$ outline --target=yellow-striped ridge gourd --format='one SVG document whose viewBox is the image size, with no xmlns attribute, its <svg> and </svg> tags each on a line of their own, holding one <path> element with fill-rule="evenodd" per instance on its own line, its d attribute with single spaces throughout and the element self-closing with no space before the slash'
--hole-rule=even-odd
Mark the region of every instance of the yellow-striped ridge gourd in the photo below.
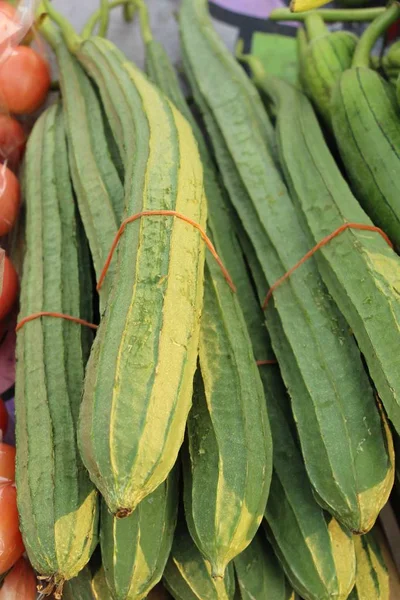
<svg viewBox="0 0 400 600">
<path fill-rule="evenodd" d="M 286 532 L 287 545 L 284 542 L 284 534 L 280 542 L 283 554 L 288 556 L 288 561 L 294 561 L 293 572 L 299 571 L 304 587 L 311 590 L 314 598 L 318 598 L 318 594 L 338 596 L 341 588 L 343 599 L 354 581 L 355 565 L 351 539 L 337 526 L 338 532 L 332 533 L 336 525 L 331 525 L 330 532 L 322 511 L 313 498 L 299 451 L 293 443 L 298 463 L 297 468 L 301 470 L 300 484 L 291 491 L 292 472 L 286 463 L 286 457 L 276 465 L 287 475 L 282 475 L 288 491 L 277 492 L 276 503 L 284 501 L 286 493 L 291 494 L 297 504 L 307 503 L 309 509 L 299 514 L 300 528 L 294 528 L 296 538 L 287 537 L 291 524 L 281 526 Z M 251 336 L 255 355 L 258 359 L 273 358 L 260 307 L 257 303 L 238 242 L 230 220 L 230 212 L 224 204 L 224 200 L 206 151 L 199 140 L 200 149 L 205 166 L 206 180 L 206 189 L 210 211 L 209 222 L 218 224 L 218 238 L 226 261 L 226 265 L 238 289 L 238 297 L 242 307 Z M 261 372 L 264 383 L 266 402 L 269 407 L 271 394 L 275 397 L 274 404 L 278 407 L 287 404 L 286 393 L 276 366 L 263 367 Z M 339 540 L 344 540 L 342 550 L 348 569 L 344 574 L 344 583 L 340 585 L 335 562 L 336 553 L 332 540 L 336 541 L 336 534 Z M 149 65 L 149 51 L 147 51 L 147 69 L 151 74 L 155 73 L 155 62 L 159 65 L 164 64 L 162 71 L 164 75 L 168 64 L 161 61 L 160 50 L 152 46 L 152 52 L 157 54 L 157 61 L 152 57 Z M 319 545 L 318 551 L 314 551 L 303 534 L 302 531 L 314 530 L 318 532 Z M 176 85 L 169 93 L 175 95 L 175 101 L 183 113 L 184 107 Z M 287 425 L 283 430 L 280 447 L 284 448 L 287 440 L 286 429 L 291 430 Z M 286 591 L 283 585 L 279 589 L 283 598 Z M 156 75 L 151 75 L 161 85 L 161 78 Z M 294 453 L 288 451 L 289 465 Z M 172 87 L 172 77 L 168 77 L 168 85 Z M 288 589 L 286 597 L 291 598 L 292 592 Z M 279 430 L 279 422 L 274 428 L 274 432 Z M 286 500 L 286 506 L 290 515 L 289 504 Z M 297 485 L 299 477 L 293 480 Z M 258 586 L 258 579 L 253 585 Z"/>
<path fill-rule="evenodd" d="M 289 400 L 277 366 L 266 365 L 260 367 L 269 408 L 274 450 L 274 466 L 270 493 L 265 514 L 265 529 L 271 544 L 292 586 L 303 599 L 312 600 L 346 599 L 354 584 L 356 567 L 353 537 L 333 518 L 322 510 L 316 501 L 298 446 L 295 423 L 291 413 Z M 270 359 L 272 354 L 269 338 L 263 325 L 263 318 L 255 296 L 251 289 L 251 284 L 244 272 L 241 278 L 242 285 L 238 288 L 252 340 L 255 356 Z M 257 287 L 264 289 L 263 274 L 254 251 L 243 231 L 239 229 L 240 238 Z"/>
<path fill-rule="evenodd" d="M 229 288 L 212 256 L 206 255 L 205 295 L 200 334 L 200 370 L 197 375 L 193 405 L 188 422 L 188 440 L 184 463 L 184 479 L 186 516 L 190 532 L 200 550 L 212 565 L 213 573 L 222 576 L 228 563 L 250 543 L 260 524 L 265 509 L 272 471 L 272 444 L 265 400 L 259 372 L 253 357 L 251 343 L 238 300 Z M 209 204 L 208 231 L 223 262 L 227 260 L 232 248 L 225 240 L 230 228 L 215 170 L 202 135 L 187 106 L 175 73 L 162 45 L 151 37 L 145 5 L 139 2 L 140 17 L 142 21 L 143 37 L 146 42 L 146 66 L 152 80 L 174 103 L 191 124 L 198 143 L 204 170 L 206 196 Z M 241 260 L 237 249 L 230 261 Z M 232 449 L 232 438 L 236 445 Z"/>
<path fill-rule="evenodd" d="M 331 109 L 332 120 L 335 137 L 353 190 L 357 198 L 374 223 L 385 231 L 398 249 L 400 245 L 400 108 L 396 101 L 393 86 L 382 78 L 380 74 L 370 68 L 370 52 L 378 37 L 383 34 L 389 25 L 400 17 L 400 5 L 395 2 L 389 6 L 384 14 L 379 17 L 368 27 L 360 38 L 352 62 L 352 67 L 343 73 L 333 91 Z"/>
<path fill-rule="evenodd" d="M 48 18 L 41 21 L 41 31 L 56 53 L 68 141 L 69 156 L 72 179 L 81 217 L 89 243 L 97 280 L 99 278 L 118 229 L 121 223 L 124 206 L 124 189 L 109 149 L 100 101 L 91 81 L 74 56 L 69 52 L 61 35 Z M 116 266 L 116 260 L 111 266 L 107 277 L 100 291 L 101 312 L 103 312 L 110 290 Z"/>
<path fill-rule="evenodd" d="M 54 589 L 57 598 L 61 596 L 64 581 L 75 577 L 87 563 L 97 543 L 98 500 L 96 491 L 80 459 L 77 444 L 77 427 L 84 373 L 91 335 L 90 330 L 62 319 L 43 317 L 26 324 L 17 334 L 16 407 L 17 424 L 16 428 L 17 450 L 16 480 L 21 530 L 29 559 L 42 579 L 44 588 Z M 54 311 L 90 320 L 92 298 L 88 255 L 82 230 L 78 224 L 71 185 L 64 126 L 61 107 L 57 104 L 47 110 L 36 122 L 27 146 L 24 174 L 24 191 L 26 203 L 26 248 L 21 287 L 20 319 L 41 311 Z"/>
<path fill-rule="evenodd" d="M 235 590 L 235 576 L 232 562 L 227 568 L 224 578 L 212 578 L 211 573 L 211 568 L 208 562 L 203 557 L 191 538 L 182 514 L 181 513 L 178 523 L 170 556 L 165 569 L 163 579 L 165 586 L 175 600 L 234 600 Z"/>
<path fill-rule="evenodd" d="M 151 494 L 144 499 L 130 516 L 122 520 L 111 515 L 104 503 L 101 513 L 101 523 L 100 534 L 102 558 L 106 578 L 113 600 L 140 600 L 147 597 L 150 591 L 161 579 L 171 549 L 176 523 L 178 504 L 178 467 L 174 467 L 167 479 Z"/>
<path fill-rule="evenodd" d="M 355 536 L 356 562 L 357 560 L 356 582 L 353 590 L 350 596 L 350 600 L 390 600 L 391 596 L 390 591 L 390 582 L 388 569 L 378 541 L 378 538 L 374 530 L 363 536 Z"/>
<path fill-rule="evenodd" d="M 349 323 L 365 358 L 370 372 L 386 410 L 395 427 L 400 429 L 400 379 L 394 354 L 400 339 L 400 259 L 379 233 L 351 229 L 347 231 L 317 252 L 316 258 L 321 273 L 330 292 Z M 281 163 L 299 216 L 308 234 L 310 248 L 348 221 L 369 226 L 374 225 L 357 202 L 330 152 L 309 101 L 303 94 L 285 82 L 268 76 L 257 61 L 251 58 L 250 63 L 256 84 L 276 103 L 277 119 L 277 138 Z M 382 490 L 376 493 L 378 499 L 383 492 L 380 502 L 384 502 L 386 497 Z M 392 447 L 388 431 L 388 447 Z M 390 490 L 390 479 L 387 485 Z"/>
<path fill-rule="evenodd" d="M 194 227 L 178 218 L 156 216 L 144 218 L 127 226 L 119 244 L 118 263 L 106 309 L 97 334 L 87 368 L 80 421 L 80 450 L 91 477 L 103 495 L 111 512 L 121 517 L 130 515 L 138 504 L 164 481 L 175 463 L 183 439 L 187 417 L 191 404 L 193 380 L 197 357 L 203 291 L 205 244 Z M 120 151 L 125 170 L 125 214 L 131 216 L 146 210 L 174 210 L 205 228 L 207 211 L 201 162 L 190 126 L 173 106 L 110 41 L 95 37 L 84 41 L 75 34 L 70 25 L 45 1 L 46 12 L 61 24 L 69 48 L 96 83 Z"/>
<path fill-rule="evenodd" d="M 295 600 L 295 595 L 289 584 L 279 563 L 270 545 L 267 541 L 262 531 L 259 531 L 248 548 L 235 559 L 234 564 L 239 595 L 242 600 Z"/>
<path fill-rule="evenodd" d="M 352 531 L 368 531 L 378 515 L 375 502 L 360 504 L 359 497 L 364 490 L 364 479 L 369 480 L 364 465 L 371 461 L 378 469 L 372 476 L 386 490 L 392 473 L 379 420 L 372 436 L 364 436 L 365 415 L 375 414 L 375 398 L 356 344 L 343 317 L 326 289 L 318 272 L 315 260 L 311 259 L 283 285 L 277 289 L 266 311 L 267 323 L 271 330 L 272 342 L 289 392 L 308 473 L 320 503 Z M 242 69 L 228 53 L 212 29 L 203 0 L 184 1 L 179 12 L 184 63 L 196 100 L 203 114 L 230 199 L 254 247 L 268 285 L 260 297 L 261 303 L 272 284 L 308 252 L 309 245 L 281 176 L 270 153 L 274 145 L 263 133 L 246 91 L 251 82 L 242 83 Z M 363 453 L 357 452 L 358 438 L 352 434 L 354 427 L 363 441 Z"/>
</svg>

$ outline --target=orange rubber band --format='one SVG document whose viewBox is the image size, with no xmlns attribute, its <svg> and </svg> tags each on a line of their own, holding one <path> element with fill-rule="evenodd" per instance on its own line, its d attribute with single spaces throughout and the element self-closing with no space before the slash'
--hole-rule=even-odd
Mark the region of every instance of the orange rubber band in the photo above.
<svg viewBox="0 0 400 600">
<path fill-rule="evenodd" d="M 383 230 L 375 226 L 357 223 L 350 223 L 352 222 L 344 224 L 338 228 L 319 242 L 301 259 L 290 269 L 271 286 L 261 308 L 265 311 L 274 291 L 286 280 L 303 264 L 310 258 L 320 249 L 344 231 L 348 229 L 353 229 L 371 231 L 379 233 L 391 248 L 393 248 L 393 244 Z"/>
<path fill-rule="evenodd" d="M 16 329 L 17 333 L 25 324 L 43 316 L 64 319 L 90 328 L 96 330 L 99 326 L 79 318 L 74 317 L 69 315 L 55 312 L 42 311 L 42 312 L 35 313 L 24 318 L 17 324 Z"/>
<path fill-rule="evenodd" d="M 204 242 L 218 264 L 226 280 L 233 292 L 236 292 L 236 288 L 227 270 L 220 259 L 214 246 L 200 225 L 184 215 L 178 212 L 171 210 L 155 210 L 153 211 L 144 211 L 131 216 L 124 220 L 117 233 L 99 279 L 97 286 L 97 292 L 101 289 L 102 286 L 117 246 L 124 232 L 127 225 L 145 216 L 170 216 L 178 218 L 188 223 L 198 230 Z"/>
</svg>

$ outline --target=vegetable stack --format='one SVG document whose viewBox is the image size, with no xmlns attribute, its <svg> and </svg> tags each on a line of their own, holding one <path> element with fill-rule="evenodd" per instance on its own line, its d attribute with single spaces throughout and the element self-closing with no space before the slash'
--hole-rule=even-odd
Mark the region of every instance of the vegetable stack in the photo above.
<svg viewBox="0 0 400 600">
<path fill-rule="evenodd" d="M 373 44 L 399 14 L 397 2 L 380 9 L 339 11 L 343 18 L 374 19 L 360 38 L 346 32 L 330 32 L 323 20 L 336 18 L 332 9 L 298 16 L 306 25 L 299 30 L 299 87 L 269 74 L 267 66 L 239 48 L 233 58 L 213 29 L 205 0 L 181 0 L 179 26 L 184 72 L 196 108 L 187 103 L 174 68 L 161 44 L 153 36 L 145 0 L 103 0 L 80 36 L 48 0 L 41 1 L 37 25 L 54 52 L 58 64 L 60 88 L 56 102 L 39 117 L 30 136 L 25 162 L 26 244 L 17 339 L 17 494 L 23 540 L 43 594 L 68 599 L 285 600 L 388 600 L 393 592 L 391 560 L 377 520 L 391 493 L 395 476 L 395 452 L 392 436 L 400 433 L 400 386 L 397 351 L 400 346 L 400 260 L 397 253 L 396 196 L 399 108 L 395 103 L 396 50 L 384 62 L 390 81 L 369 57 Z M 146 56 L 146 74 L 106 38 L 111 9 L 122 6 L 127 22 L 138 18 Z"/>
</svg>

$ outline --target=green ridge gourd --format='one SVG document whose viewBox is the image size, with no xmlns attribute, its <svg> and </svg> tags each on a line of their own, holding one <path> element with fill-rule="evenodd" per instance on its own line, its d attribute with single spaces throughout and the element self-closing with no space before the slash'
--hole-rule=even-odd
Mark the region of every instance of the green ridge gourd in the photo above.
<svg viewBox="0 0 400 600">
<path fill-rule="evenodd" d="M 167 479 L 151 494 L 144 499 L 130 516 L 122 520 L 111 515 L 104 502 L 101 514 L 101 525 L 100 534 L 102 557 L 107 583 L 114 600 L 140 600 L 146 597 L 152 588 L 160 581 L 171 550 L 176 523 L 178 502 L 178 468 L 174 467 Z"/>
<path fill-rule="evenodd" d="M 374 524 L 377 514 L 375 505 L 360 504 L 360 495 L 363 491 L 363 461 L 368 455 L 373 464 L 382 465 L 381 451 L 385 448 L 381 431 L 376 441 L 372 436 L 366 440 L 362 459 L 356 452 L 355 436 L 349 434 L 355 427 L 362 432 L 364 415 L 374 408 L 375 400 L 356 345 L 342 316 L 322 283 L 315 261 L 311 259 L 275 292 L 266 312 L 268 327 L 279 320 L 279 331 L 271 332 L 273 345 L 282 370 L 283 377 L 290 393 L 307 470 L 320 503 L 352 531 L 366 531 Z M 265 276 L 270 286 L 310 250 L 307 241 L 279 172 L 276 168 L 241 83 L 242 72 L 216 36 L 210 24 L 203 0 L 183 1 L 180 16 L 181 35 L 185 65 L 196 100 L 200 107 L 213 142 L 216 155 L 230 198 L 254 246 Z M 381 480 L 387 475 L 387 461 L 383 461 L 385 468 Z"/>
<path fill-rule="evenodd" d="M 163 581 L 165 586 L 175 600 L 233 600 L 235 593 L 235 576 L 232 562 L 228 567 L 224 578 L 212 578 L 209 564 L 203 557 L 189 534 L 183 515 L 180 515 L 170 556 L 165 569 Z"/>
<path fill-rule="evenodd" d="M 248 548 L 235 559 L 234 564 L 237 582 L 237 586 L 240 590 L 240 597 L 244 600 L 295 600 L 295 596 L 286 579 L 282 569 L 271 547 L 263 535 L 261 531 L 259 531 Z"/>
<path fill-rule="evenodd" d="M 253 357 L 251 343 L 237 297 L 232 292 L 211 255 L 207 253 L 206 260 L 204 305 L 200 333 L 200 371 L 197 375 L 192 409 L 188 421 L 188 442 L 185 454 L 185 507 L 189 530 L 199 549 L 212 565 L 213 573 L 222 576 L 228 563 L 248 545 L 257 531 L 265 509 L 272 471 L 272 443 L 262 383 Z M 204 168 L 205 188 L 209 206 L 208 231 L 223 262 L 228 259 L 224 241 L 225 229 L 229 229 L 219 184 L 202 135 L 188 108 L 172 66 L 162 46 L 152 37 L 144 4 L 139 3 L 143 34 L 146 45 L 146 66 L 152 80 L 174 103 L 191 124 L 198 144 Z M 232 437 L 236 444 L 232 448 Z"/>
<path fill-rule="evenodd" d="M 47 579 L 49 591 L 54 588 L 56 599 L 61 596 L 64 581 L 75 577 L 88 561 L 97 543 L 97 494 L 80 459 L 77 446 L 77 425 L 85 367 L 89 346 L 89 330 L 66 320 L 44 317 L 26 324 L 17 334 L 16 409 L 16 423 L 17 453 L 16 476 L 21 531 L 30 561 L 40 576 Z M 60 105 L 54 105 L 43 114 L 36 123 L 28 143 L 25 161 L 24 188 L 27 209 L 26 228 L 26 249 L 21 286 L 21 305 L 19 319 L 41 311 L 55 311 L 91 320 L 91 290 L 87 272 L 81 272 L 79 267 L 85 267 L 84 249 L 79 247 L 85 243 L 78 229 L 69 171 L 64 127 Z"/>
<path fill-rule="evenodd" d="M 330 32 L 317 12 L 312 12 L 305 18 L 305 28 L 308 40 L 306 52 L 302 64 L 302 72 L 301 76 L 308 94 L 326 123 L 331 126 L 330 105 L 332 89 L 343 71 L 351 66 L 352 58 L 358 39 L 355 35 L 347 31 L 338 31 Z"/>
<path fill-rule="evenodd" d="M 193 377 L 196 365 L 203 291 L 205 244 L 194 227 L 175 217 L 144 217 L 138 222 L 127 226 L 119 244 L 118 262 L 108 303 L 95 340 L 87 368 L 80 421 L 80 450 L 91 477 L 103 495 L 111 512 L 121 517 L 130 515 L 138 504 L 164 481 L 175 463 L 183 438 L 192 395 Z M 173 210 L 183 214 L 204 228 L 207 214 L 201 163 L 191 129 L 177 110 L 111 42 L 95 37 L 82 41 L 71 29 L 68 23 L 45 1 L 46 12 L 62 25 L 67 43 L 85 69 L 96 83 L 125 167 L 125 214 L 130 216 L 145 210 Z"/>
<path fill-rule="evenodd" d="M 346 599 L 354 584 L 356 567 L 353 537 L 333 518 L 322 510 L 315 499 L 299 449 L 295 424 L 291 413 L 289 400 L 277 367 L 267 365 L 260 367 L 269 408 L 274 448 L 274 467 L 270 493 L 265 514 L 266 531 L 272 546 L 291 584 L 301 597 L 308 600 Z M 271 356 L 270 342 L 263 323 L 263 317 L 245 270 L 239 293 L 251 336 L 256 357 Z M 241 230 L 239 234 L 257 288 L 262 290 L 266 287 L 264 277 L 253 248 Z M 278 336 L 284 344 L 284 337 L 276 326 Z"/>
<path fill-rule="evenodd" d="M 330 531 L 320 508 L 313 498 L 299 451 L 295 448 L 298 466 L 302 473 L 302 478 L 295 478 L 291 487 L 292 472 L 289 465 L 293 455 L 289 450 L 289 464 L 283 459 L 276 466 L 282 470 L 281 480 L 285 482 L 277 487 L 276 505 L 285 498 L 285 486 L 296 504 L 307 504 L 309 509 L 299 513 L 299 526 L 293 529 L 295 537 L 290 535 L 292 518 L 288 524 L 277 521 L 276 529 L 282 528 L 282 533 L 279 537 L 281 552 L 292 566 L 292 573 L 300 572 L 299 578 L 302 582 L 302 589 L 311 590 L 312 597 L 318 598 L 318 594 L 325 594 L 326 598 L 339 596 L 344 598 L 354 581 L 355 569 L 354 551 L 347 535 L 337 526 L 331 524 Z M 238 296 L 251 335 L 256 359 L 272 359 L 273 355 L 265 328 L 260 307 L 256 300 L 239 245 L 236 238 L 228 210 L 202 138 L 198 137 L 199 145 L 205 169 L 206 192 L 209 206 L 209 222 L 218 225 L 218 240 L 224 256 L 226 265 L 238 289 Z M 287 403 L 286 393 L 276 366 L 261 367 L 267 405 L 269 405 L 271 393 L 275 399 L 274 403 L 278 408 Z M 155 47 L 156 41 L 151 44 L 151 60 L 147 43 L 147 69 L 153 79 L 166 91 L 160 76 L 154 74 L 157 64 L 164 77 L 169 63 L 162 57 L 160 47 Z M 340 584 L 335 564 L 336 550 L 334 542 L 344 540 L 345 544 L 341 548 L 348 570 L 343 577 L 344 583 Z M 185 108 L 178 84 L 172 85 L 173 79 L 172 74 L 168 79 L 169 94 L 183 113 Z M 319 547 L 317 551 L 310 545 L 302 531 L 314 530 L 318 532 Z M 280 447 L 285 448 L 287 425 L 281 437 Z M 289 503 L 285 501 L 288 508 L 286 513 L 290 516 Z M 288 589 L 286 597 L 290 598 L 291 593 Z M 273 431 L 279 432 L 279 424 Z M 282 586 L 282 594 L 287 592 Z M 194 132 L 199 130 L 194 125 Z M 254 587 L 259 582 L 254 580 Z"/>
<path fill-rule="evenodd" d="M 345 316 L 366 359 L 369 370 L 388 414 L 396 428 L 400 429 L 400 381 L 395 354 L 400 338 L 400 260 L 379 233 L 350 229 L 324 247 L 315 255 L 321 273 L 330 292 Z M 308 234 L 310 247 L 347 222 L 373 225 L 357 202 L 331 155 L 309 101 L 302 93 L 280 80 L 269 77 L 258 62 L 249 58 L 254 79 L 259 87 L 275 101 L 277 109 L 277 137 L 282 166 L 299 215 Z M 387 447 L 391 448 L 390 433 Z M 392 461 L 392 450 L 388 454 Z"/>
<path fill-rule="evenodd" d="M 118 229 L 121 223 L 124 206 L 124 188 L 112 158 L 103 121 L 102 109 L 95 89 L 89 78 L 77 61 L 67 48 L 62 37 L 49 19 L 45 19 L 41 26 L 41 31 L 56 53 L 68 142 L 71 173 L 80 213 L 89 242 L 97 279 L 99 278 Z M 100 292 L 101 310 L 103 312 L 110 290 L 116 265 L 114 261 Z"/>
<path fill-rule="evenodd" d="M 400 15 L 400 5 L 394 1 L 385 13 L 376 19 L 361 36 L 353 58 L 352 67 L 343 73 L 333 91 L 331 109 L 333 127 L 335 136 L 345 168 L 356 196 L 367 213 L 375 224 L 383 229 L 398 248 L 400 247 L 400 108 L 396 101 L 393 87 L 376 72 L 369 67 L 369 53 L 376 40 Z"/>
</svg>

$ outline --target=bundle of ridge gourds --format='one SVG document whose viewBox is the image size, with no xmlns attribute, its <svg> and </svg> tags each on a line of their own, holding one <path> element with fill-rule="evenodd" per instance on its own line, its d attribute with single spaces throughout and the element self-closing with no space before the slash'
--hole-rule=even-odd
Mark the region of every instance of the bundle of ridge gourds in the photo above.
<svg viewBox="0 0 400 600">
<path fill-rule="evenodd" d="M 400 49 L 394 45 L 379 63 L 371 58 L 372 47 L 400 15 L 400 4 L 332 18 L 332 10 L 299 14 L 299 82 L 296 87 L 268 74 L 253 55 L 230 55 L 211 25 L 206 0 L 181 0 L 179 23 L 184 72 L 196 108 L 188 105 L 166 52 L 153 36 L 143 0 L 103 1 L 81 35 L 45 0 L 38 7 L 39 30 L 57 56 L 61 94 L 37 121 L 28 143 L 24 172 L 26 230 L 17 349 L 16 405 L 17 417 L 17 494 L 23 540 L 43 594 L 68 600 L 161 598 L 219 600 L 386 600 L 399 597 L 398 576 L 376 520 L 391 494 L 395 479 L 395 449 L 400 431 L 400 102 Z M 124 5 L 126 19 L 139 19 L 147 58 L 145 74 L 106 38 L 110 8 Z M 359 39 L 347 32 L 329 32 L 323 15 L 330 19 L 373 19 Z"/>
</svg>

